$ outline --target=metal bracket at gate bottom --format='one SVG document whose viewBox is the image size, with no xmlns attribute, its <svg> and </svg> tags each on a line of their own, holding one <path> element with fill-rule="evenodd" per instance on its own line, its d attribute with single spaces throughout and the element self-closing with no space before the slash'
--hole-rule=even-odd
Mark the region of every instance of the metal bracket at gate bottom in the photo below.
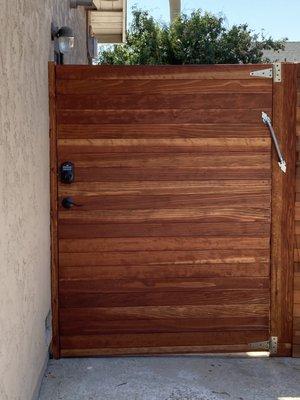
<svg viewBox="0 0 300 400">
<path fill-rule="evenodd" d="M 280 161 L 278 162 L 279 166 L 282 171 L 282 172 L 286 173 L 287 166 L 284 158 L 280 149 L 279 143 L 276 135 L 271 122 L 271 119 L 266 112 L 262 112 L 262 120 L 264 124 L 268 127 L 272 137 L 278 157 Z"/>
<path fill-rule="evenodd" d="M 269 339 L 271 340 L 266 341 L 250 343 L 250 347 L 254 350 L 265 350 L 270 352 L 270 354 L 277 354 L 278 348 L 278 338 L 275 336 L 273 336 Z"/>
</svg>

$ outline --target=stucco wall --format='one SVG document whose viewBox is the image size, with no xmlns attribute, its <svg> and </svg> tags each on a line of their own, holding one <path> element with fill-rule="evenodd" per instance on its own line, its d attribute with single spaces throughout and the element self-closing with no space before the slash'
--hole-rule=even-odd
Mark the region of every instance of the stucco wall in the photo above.
<svg viewBox="0 0 300 400">
<path fill-rule="evenodd" d="M 47 63 L 52 57 L 52 44 L 50 38 L 51 20 L 60 26 L 66 24 L 73 28 L 77 37 L 76 48 L 73 54 L 65 59 L 69 63 L 86 63 L 86 18 L 84 9 L 69 10 L 68 0 L 0 0 L 0 24 L 1 28 L 0 43 L 0 400 L 31 400 L 46 358 L 48 346 L 45 334 L 45 320 L 50 308 L 50 256 L 49 223 L 49 159 L 48 74 Z"/>
</svg>

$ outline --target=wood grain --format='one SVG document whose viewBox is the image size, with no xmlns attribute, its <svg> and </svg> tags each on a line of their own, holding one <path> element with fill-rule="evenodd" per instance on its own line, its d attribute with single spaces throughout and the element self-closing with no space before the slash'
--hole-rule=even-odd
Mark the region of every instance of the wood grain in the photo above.
<svg viewBox="0 0 300 400">
<path fill-rule="evenodd" d="M 194 333 L 181 333 L 181 335 L 169 333 L 145 334 L 140 333 L 139 335 L 129 334 L 125 334 L 121 335 L 117 334 L 113 335 L 79 336 L 61 336 L 62 348 L 66 349 L 99 348 L 128 348 L 136 346 L 137 347 L 156 347 L 158 342 L 163 346 L 195 346 L 201 343 L 204 345 L 216 345 L 228 343 L 240 343 L 239 332 L 228 332 L 224 333 L 216 332 L 210 332 L 210 334 L 192 332 Z M 262 337 L 262 338 L 267 339 L 268 331 L 255 331 L 244 335 L 243 336 L 243 342 L 250 343 Z"/>
<path fill-rule="evenodd" d="M 60 279 L 69 281 L 74 280 L 86 280 L 93 276 L 95 280 L 118 279 L 133 279 L 141 280 L 156 277 L 157 279 L 186 278 L 241 277 L 268 277 L 270 272 L 269 263 L 251 262 L 253 263 L 200 264 L 194 265 L 181 263 L 176 265 L 159 265 L 161 264 L 147 266 L 143 265 L 123 266 L 125 265 L 117 266 L 91 266 L 85 265 L 82 267 L 61 267 L 60 272 Z"/>
<path fill-rule="evenodd" d="M 104 95 L 139 94 L 173 93 L 177 94 L 220 93 L 272 93 L 272 86 L 270 81 L 264 80 L 249 80 L 245 79 L 237 80 L 216 80 L 182 79 L 175 81 L 173 79 L 168 78 L 155 80 L 147 79 L 131 79 L 127 80 L 115 79 L 87 80 L 57 80 L 57 92 L 62 95 L 76 94 L 77 95 L 96 95 L 100 93 Z"/>
<path fill-rule="evenodd" d="M 225 235 L 229 237 L 244 236 L 261 236 L 270 234 L 270 225 L 269 221 L 247 222 L 231 222 L 189 223 L 182 222 L 178 223 L 171 222 L 157 223 L 132 223 L 112 224 L 96 223 L 93 221 L 89 223 L 75 223 L 71 220 L 60 220 L 59 224 L 60 228 L 58 234 L 60 238 L 95 238 L 100 237 L 115 238 L 146 237 L 164 237 L 175 236 L 180 237 L 199 236 L 208 237 L 206 236 Z"/>
<path fill-rule="evenodd" d="M 62 349 L 61 352 L 62 357 L 92 357 L 101 355 L 104 356 L 131 356 L 135 355 L 138 356 L 142 355 L 146 356 L 165 355 L 169 354 L 173 355 L 182 354 L 203 354 L 207 353 L 211 354 L 214 353 L 218 354 L 245 353 L 253 351 L 251 344 L 234 345 L 230 345 L 218 345 L 196 346 L 177 346 L 169 347 L 171 346 L 159 347 L 142 347 L 120 348 L 114 348 L 72 349 Z"/>
<path fill-rule="evenodd" d="M 116 320 L 120 321 L 152 319 L 171 318 L 185 319 L 198 318 L 200 316 L 204 318 L 247 317 L 264 317 L 267 315 L 269 308 L 268 304 L 247 305 L 247 304 L 238 305 L 225 305 L 184 306 L 158 306 L 136 307 L 116 307 L 82 308 L 61 308 L 60 313 L 62 321 L 66 318 L 70 318 L 76 320 L 80 320 L 83 316 L 88 317 L 94 321 L 99 321 Z"/>
<path fill-rule="evenodd" d="M 189 109 L 193 110 L 226 109 L 243 109 L 272 108 L 272 100 L 268 93 L 261 93 L 235 93 L 230 96 L 224 93 L 188 94 L 166 93 L 168 94 L 127 94 L 121 95 L 117 94 L 111 95 L 106 95 L 92 94 L 88 96 L 83 94 L 77 95 L 76 94 L 62 95 L 58 98 L 57 107 L 60 110 L 105 110 L 114 109 L 135 110 L 150 109 L 154 110 L 171 109 Z"/>
<path fill-rule="evenodd" d="M 269 237 L 232 237 L 230 238 L 221 236 L 222 237 L 191 237 L 187 238 L 169 237 L 120 238 L 105 238 L 83 239 L 61 239 L 59 243 L 59 249 L 61 253 L 91 253 L 115 251 L 146 251 L 150 249 L 153 251 L 169 251 L 188 250 L 192 251 L 197 250 L 219 250 L 254 249 L 269 249 Z"/>
<path fill-rule="evenodd" d="M 137 320 L 123 320 L 121 324 L 119 320 L 101 320 L 97 321 L 83 315 L 81 319 L 65 318 L 62 319 L 61 330 L 62 335 L 67 336 L 75 335 L 79 330 L 82 335 L 94 335 L 122 333 L 126 334 L 135 333 L 143 333 L 184 332 L 223 332 L 232 331 L 237 325 L 240 331 L 257 331 L 268 330 L 269 326 L 269 321 L 268 317 L 247 317 L 203 318 L 181 319 L 176 318 L 172 319 L 150 319 L 152 318 Z"/>
<path fill-rule="evenodd" d="M 240 65 L 219 65 L 198 65 L 170 66 L 166 65 L 162 66 L 123 66 L 85 66 L 81 65 L 63 66 L 57 66 L 57 76 L 58 80 L 62 79 L 73 80 L 82 79 L 85 81 L 103 79 L 116 79 L 123 83 L 124 80 L 141 79 L 151 79 L 152 81 L 158 79 L 170 79 L 174 81 L 178 79 L 216 80 L 221 79 L 231 80 L 242 79 L 248 80 L 252 82 L 257 82 L 264 83 L 269 86 L 271 91 L 272 84 L 271 80 L 263 79 L 256 79 L 250 76 L 250 72 L 255 68 L 255 70 L 270 68 L 272 64 Z"/>
<path fill-rule="evenodd" d="M 153 222 L 154 223 L 175 222 L 179 223 L 192 222 L 201 222 L 205 223 L 214 222 L 269 222 L 271 217 L 270 210 L 266 207 L 262 208 L 256 207 L 246 207 L 243 205 L 229 207 L 223 206 L 216 207 L 211 205 L 195 208 L 148 209 L 142 210 L 97 210 L 88 211 L 64 210 L 59 212 L 59 221 L 70 224 L 75 223 L 79 224 L 100 223 L 117 224 L 128 223 L 128 224 Z"/>
<path fill-rule="evenodd" d="M 174 265 L 183 263 L 186 264 L 202 264 L 247 263 L 256 262 L 261 263 L 268 262 L 269 258 L 269 250 L 250 249 L 216 250 L 186 251 L 152 251 L 152 249 L 147 251 L 140 251 L 116 252 L 113 248 L 111 251 L 98 253 L 94 252 L 88 253 L 60 253 L 60 266 L 82 266 L 87 265 L 91 266 L 110 265 L 150 265 L 165 264 Z"/>
<path fill-rule="evenodd" d="M 255 124 L 261 115 L 261 108 L 249 109 L 217 109 L 183 109 L 178 108 L 174 109 L 153 110 L 151 109 L 135 110 L 120 109 L 110 110 L 80 110 L 80 114 L 77 110 L 58 110 L 57 115 L 58 124 L 99 124 L 103 123 L 110 124 L 126 124 L 130 123 L 135 124 L 149 124 L 154 121 L 160 124 L 165 124 L 172 120 L 172 122 L 181 124 L 188 123 L 196 124 L 197 123 L 215 123 L 216 121 L 221 124 L 232 123 L 239 124 L 242 120 L 244 124 Z M 271 113 L 271 108 L 265 108 L 265 112 Z"/>
<path fill-rule="evenodd" d="M 143 293 L 150 292 L 151 294 L 163 291 L 166 295 L 167 292 L 190 291 L 194 289 L 203 291 L 208 290 L 212 292 L 218 292 L 223 289 L 233 290 L 236 289 L 242 290 L 261 289 L 269 289 L 269 279 L 258 277 L 228 277 L 224 278 L 174 278 L 162 279 L 152 278 L 140 280 L 115 280 L 102 279 L 96 280 L 60 280 L 60 291 L 71 294 L 82 293 L 127 293 L 138 292 Z"/>
<path fill-rule="evenodd" d="M 281 148 L 285 157 L 287 164 L 287 173 L 283 175 L 278 166 L 278 157 L 273 149 L 272 206 L 272 221 L 271 244 L 272 251 L 271 256 L 272 295 L 271 318 L 271 330 L 272 336 L 277 336 L 279 343 L 289 344 L 289 346 L 284 348 L 280 348 L 278 355 L 287 356 L 291 355 L 292 332 L 293 306 L 293 260 L 295 205 L 295 165 L 296 159 L 295 154 L 296 150 L 295 141 L 296 137 L 295 133 L 296 113 L 296 90 L 297 68 L 296 64 L 284 64 L 282 67 L 282 83 L 274 83 L 273 98 L 273 125 L 280 141 Z"/>
<path fill-rule="evenodd" d="M 300 231 L 299 208 L 300 196 L 299 198 L 300 190 L 300 175 L 299 164 L 300 154 L 299 150 L 300 124 L 300 92 L 299 88 L 300 84 L 300 69 L 298 65 L 297 72 L 297 98 L 296 121 L 296 151 L 297 149 L 296 158 L 296 183 L 295 218 L 295 225 L 294 248 L 294 281 L 293 324 L 293 344 L 292 353 L 294 357 L 300 357 L 300 319 L 299 315 L 300 301 L 300 284 L 299 280 L 300 266 L 299 260 L 300 248 Z"/>
<path fill-rule="evenodd" d="M 125 182 L 119 181 L 117 185 L 115 182 L 97 182 L 93 181 L 89 182 L 78 182 L 77 177 L 76 180 L 72 185 L 59 184 L 59 196 L 70 194 L 82 196 L 109 195 L 180 195 L 184 194 L 189 195 L 197 194 L 208 195 L 219 195 L 219 196 L 231 194 L 253 194 L 270 194 L 271 186 L 270 180 L 223 180 L 221 186 L 219 180 L 183 181 L 168 181 L 164 182 L 158 181 L 133 181 Z"/>
<path fill-rule="evenodd" d="M 269 209 L 270 205 L 270 195 L 256 195 L 248 194 L 240 195 L 224 195 L 219 197 L 212 195 L 184 195 L 170 196 L 166 195 L 158 196 L 100 196 L 78 196 L 74 197 L 75 204 L 80 204 L 80 212 L 84 211 L 99 210 L 136 210 L 175 209 L 179 207 L 182 209 L 200 207 L 202 206 L 207 207 L 207 202 L 212 202 L 214 206 L 229 207 L 234 203 L 239 201 L 245 208 L 249 207 L 258 208 L 265 208 Z M 60 204 L 61 211 L 64 207 Z"/>
<path fill-rule="evenodd" d="M 235 180 L 266 180 L 270 178 L 271 174 L 271 170 L 264 165 L 261 169 L 259 166 L 246 167 L 242 168 L 231 167 L 227 165 L 223 167 L 212 167 L 210 168 L 203 165 L 193 167 L 155 168 L 122 168 L 122 174 L 119 173 L 120 168 L 106 168 L 90 167 L 84 168 L 78 167 L 76 170 L 77 182 L 121 182 L 156 181 L 162 181 L 167 182 L 176 180 L 181 181 L 197 180 L 201 181 L 214 179 L 215 180 L 223 181 L 232 179 Z"/>
<path fill-rule="evenodd" d="M 225 134 L 227 138 L 250 137 L 265 137 L 269 138 L 269 133 L 265 126 L 261 126 L 241 123 L 235 124 L 219 124 L 215 123 L 209 124 L 202 124 L 204 123 L 194 124 L 189 123 L 183 124 L 176 124 L 172 123 L 164 124 L 157 124 L 152 122 L 151 124 L 104 124 L 62 124 L 58 125 L 58 137 L 67 139 L 74 138 L 83 139 L 87 138 L 96 139 L 144 139 L 159 138 L 164 139 L 185 138 L 205 138 L 224 137 Z"/>
<path fill-rule="evenodd" d="M 250 77 L 253 66 L 244 66 L 100 67 L 58 66 L 56 84 L 58 113 L 57 168 L 63 161 L 72 161 L 75 166 L 75 182 L 70 185 L 58 183 L 57 207 L 58 206 L 60 330 L 61 355 L 145 354 L 208 351 L 240 351 L 250 349 L 250 342 L 266 340 L 269 336 L 270 308 L 271 138 L 261 119 L 262 109 L 272 115 L 272 80 Z M 61 205 L 62 199 L 70 195 L 78 206 L 66 211 Z M 265 65 L 255 65 L 255 69 L 266 69 Z"/>
<path fill-rule="evenodd" d="M 147 292 L 119 293 L 85 293 L 80 290 L 72 293 L 63 287 L 60 294 L 61 307 L 71 307 L 88 308 L 92 303 L 94 307 L 125 307 L 136 306 L 140 307 L 147 306 L 160 306 L 183 305 L 209 305 L 218 304 L 222 302 L 227 305 L 236 304 L 268 304 L 269 300 L 269 290 L 223 290 L 219 290 L 215 292 L 209 290 L 199 291 L 198 289 L 185 291 L 185 290 L 174 291 L 169 292 L 167 297 L 164 290 L 152 293 Z"/>
</svg>

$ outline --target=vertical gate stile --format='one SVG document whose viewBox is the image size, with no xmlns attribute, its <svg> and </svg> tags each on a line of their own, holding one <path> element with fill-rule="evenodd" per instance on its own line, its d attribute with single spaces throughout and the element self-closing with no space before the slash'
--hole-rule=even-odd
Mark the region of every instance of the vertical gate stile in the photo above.
<svg viewBox="0 0 300 400">
<path fill-rule="evenodd" d="M 54 358 L 60 358 L 59 329 L 59 315 L 58 292 L 59 277 L 58 274 L 58 208 L 57 203 L 58 193 L 57 170 L 57 127 L 56 104 L 56 64 L 50 61 L 48 66 L 49 80 L 49 113 L 50 117 L 49 122 L 50 150 L 50 213 L 51 235 L 51 289 L 52 321 L 52 340 L 51 351 Z"/>
<path fill-rule="evenodd" d="M 292 351 L 293 293 L 293 249 L 294 231 L 295 197 L 296 127 L 296 92 L 297 66 L 293 64 L 282 64 L 282 78 L 279 82 L 274 79 L 273 88 L 273 114 L 272 118 L 274 129 L 279 136 L 281 148 L 286 158 L 287 170 L 285 175 L 278 167 L 278 157 L 274 148 L 272 152 L 272 213 L 271 236 L 271 336 L 278 336 L 278 349 L 277 356 L 290 356 Z"/>
</svg>

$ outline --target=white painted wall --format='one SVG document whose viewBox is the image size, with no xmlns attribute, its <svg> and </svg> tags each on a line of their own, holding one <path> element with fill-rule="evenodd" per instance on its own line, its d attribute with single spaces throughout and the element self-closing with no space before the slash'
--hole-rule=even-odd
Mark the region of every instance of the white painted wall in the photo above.
<svg viewBox="0 0 300 400">
<path fill-rule="evenodd" d="M 76 50 L 66 61 L 74 63 L 86 63 L 86 15 L 84 9 L 70 10 L 68 6 L 68 0 L 0 0 L 0 24 L 1 28 L 0 43 L 0 400 L 31 400 L 46 359 L 48 350 L 45 335 L 45 320 L 50 308 L 50 257 L 49 212 L 49 164 L 48 61 L 52 56 L 52 44 L 50 38 L 50 26 L 52 20 L 58 25 L 66 24 L 73 28 L 77 37 Z"/>
</svg>

